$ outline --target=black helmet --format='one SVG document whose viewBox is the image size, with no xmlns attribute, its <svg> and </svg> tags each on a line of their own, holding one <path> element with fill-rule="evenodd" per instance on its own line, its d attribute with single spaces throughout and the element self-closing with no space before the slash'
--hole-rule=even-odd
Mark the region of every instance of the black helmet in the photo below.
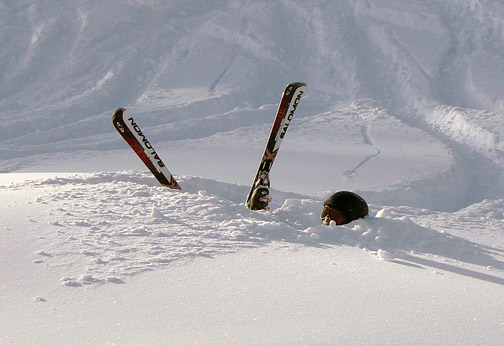
<svg viewBox="0 0 504 346">
<path fill-rule="evenodd" d="M 323 203 L 324 207 L 321 214 L 322 221 L 328 224 L 330 220 L 334 220 L 339 225 L 348 223 L 359 218 L 362 218 L 368 215 L 369 211 L 367 203 L 365 202 L 363 198 L 352 192 L 346 191 L 340 191 L 333 194 Z"/>
</svg>

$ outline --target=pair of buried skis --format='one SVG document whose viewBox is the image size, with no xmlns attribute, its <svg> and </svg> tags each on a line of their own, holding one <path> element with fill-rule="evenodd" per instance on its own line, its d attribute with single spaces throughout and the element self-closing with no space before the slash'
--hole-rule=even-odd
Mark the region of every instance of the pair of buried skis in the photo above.
<svg viewBox="0 0 504 346">
<path fill-rule="evenodd" d="M 258 169 L 246 201 L 246 206 L 250 209 L 255 210 L 266 209 L 271 199 L 269 192 L 270 183 L 269 178 L 269 174 L 279 149 L 281 143 L 285 135 L 302 96 L 305 90 L 306 84 L 301 82 L 288 84 L 283 93 L 267 144 Z M 181 188 L 158 155 L 151 144 L 147 139 L 134 119 L 127 112 L 125 108 L 118 108 L 113 115 L 113 124 L 116 129 L 158 180 L 161 185 L 174 189 L 181 189 Z"/>
</svg>

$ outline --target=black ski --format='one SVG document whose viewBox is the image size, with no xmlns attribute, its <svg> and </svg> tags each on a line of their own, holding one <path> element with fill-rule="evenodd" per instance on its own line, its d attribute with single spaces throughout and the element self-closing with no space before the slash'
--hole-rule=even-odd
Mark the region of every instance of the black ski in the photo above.
<svg viewBox="0 0 504 346">
<path fill-rule="evenodd" d="M 268 204 L 271 200 L 269 193 L 270 182 L 269 179 L 269 174 L 279 149 L 281 142 L 284 137 L 305 89 L 306 84 L 301 82 L 296 82 L 288 85 L 285 89 L 282 96 L 274 123 L 263 155 L 258 169 L 246 201 L 246 206 L 250 209 L 255 210 L 266 209 Z"/>
<path fill-rule="evenodd" d="M 166 167 L 133 118 L 127 114 L 126 109 L 122 108 L 119 108 L 114 111 L 112 121 L 115 128 L 149 169 L 159 182 L 161 185 L 180 190 L 181 188 Z"/>
</svg>

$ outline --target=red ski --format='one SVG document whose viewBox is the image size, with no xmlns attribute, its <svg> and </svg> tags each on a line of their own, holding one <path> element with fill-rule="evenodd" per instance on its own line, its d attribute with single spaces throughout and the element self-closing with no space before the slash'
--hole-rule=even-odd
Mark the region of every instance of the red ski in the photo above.
<svg viewBox="0 0 504 346">
<path fill-rule="evenodd" d="M 269 174 L 279 149 L 281 143 L 285 135 L 302 96 L 305 90 L 306 84 L 301 82 L 296 82 L 288 85 L 283 92 L 275 120 L 262 158 L 251 188 L 246 201 L 246 206 L 250 209 L 255 210 L 266 209 L 271 199 L 269 195 L 269 186 L 270 188 Z"/>
<path fill-rule="evenodd" d="M 112 121 L 115 128 L 124 139 L 157 179 L 161 185 L 174 189 L 181 189 L 176 181 L 143 133 L 133 117 L 129 116 L 124 108 L 119 108 L 114 111 Z"/>
</svg>

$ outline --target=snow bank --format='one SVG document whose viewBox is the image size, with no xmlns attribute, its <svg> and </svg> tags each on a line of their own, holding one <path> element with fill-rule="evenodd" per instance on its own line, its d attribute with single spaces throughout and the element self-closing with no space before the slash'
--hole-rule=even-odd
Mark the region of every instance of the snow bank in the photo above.
<svg viewBox="0 0 504 346">
<path fill-rule="evenodd" d="M 198 257 L 212 257 L 279 242 L 295 245 L 332 247 L 344 245 L 364 249 L 378 258 L 389 260 L 407 260 L 408 256 L 426 255 L 431 257 L 451 259 L 484 267 L 504 269 L 500 261 L 494 258 L 494 250 L 440 230 L 437 221 L 435 229 L 428 225 L 420 225 L 421 215 L 404 216 L 405 212 L 390 206 L 377 211 L 373 204 L 370 216 L 343 226 L 320 226 L 321 200 L 287 197 L 281 206 L 266 212 L 253 212 L 245 207 L 242 198 L 248 187 L 193 177 L 180 177 L 180 185 L 191 187 L 186 191 L 174 191 L 158 186 L 149 174 L 132 172 L 114 173 L 104 172 L 14 183 L 6 187 L 15 194 L 23 194 L 32 189 L 39 196 L 31 202 L 43 211 L 42 217 L 37 217 L 37 224 L 43 226 L 46 242 L 33 255 L 34 263 L 55 268 L 66 267 L 60 283 L 71 288 L 107 283 L 122 283 L 127 277 L 176 263 L 183 263 Z M 485 206 L 500 225 L 504 217 L 497 213 L 501 204 Z M 465 218 L 479 219 L 478 214 L 465 213 Z M 199 188 L 206 185 L 207 190 Z"/>
</svg>

